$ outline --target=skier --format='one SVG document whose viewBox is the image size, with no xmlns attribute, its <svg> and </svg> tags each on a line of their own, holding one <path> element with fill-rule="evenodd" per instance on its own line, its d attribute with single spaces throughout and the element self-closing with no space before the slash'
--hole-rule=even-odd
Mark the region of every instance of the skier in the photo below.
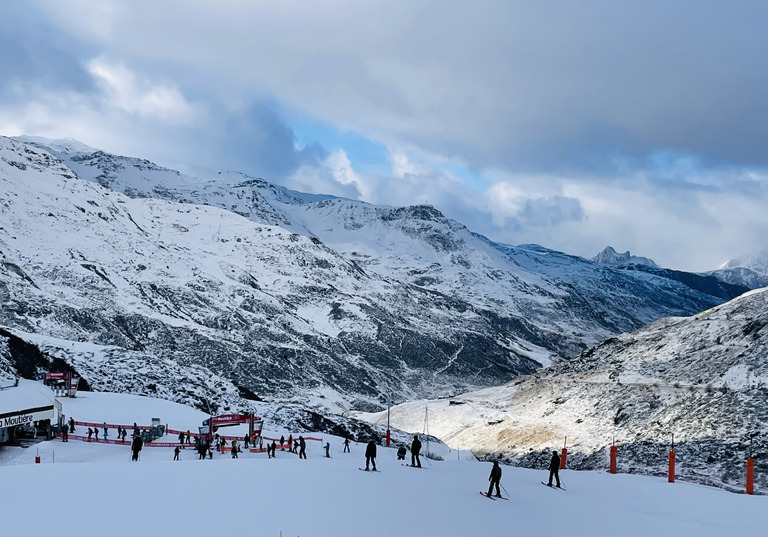
<svg viewBox="0 0 768 537">
<path fill-rule="evenodd" d="M 179 432 L 178 439 L 179 437 L 179 443 L 183 445 L 185 441 L 185 437 L 183 432 Z"/>
<path fill-rule="evenodd" d="M 123 428 L 122 431 L 122 441 L 125 442 L 125 439 L 127 435 L 127 432 L 125 428 Z"/>
<path fill-rule="evenodd" d="M 421 468 L 421 465 L 419 456 L 420 450 L 422 445 L 417 435 L 415 435 L 411 446 L 412 462 L 411 466 L 413 466 Z"/>
<path fill-rule="evenodd" d="M 343 453 L 347 453 L 350 452 L 350 442 L 349 438 L 345 438 L 344 445 Z"/>
<path fill-rule="evenodd" d="M 117 438 L 120 439 L 122 435 L 122 429 L 121 425 L 118 425 L 117 430 Z"/>
<path fill-rule="evenodd" d="M 132 461 L 139 461 L 139 453 L 143 446 L 143 442 L 140 435 L 136 435 L 133 439 L 131 446 L 132 452 Z"/>
<path fill-rule="evenodd" d="M 70 433 L 74 433 L 75 431 L 75 422 L 73 418 L 71 417 L 69 420 L 69 431 Z"/>
<path fill-rule="evenodd" d="M 299 458 L 301 459 L 305 459 L 307 458 L 306 451 L 306 443 L 304 437 L 300 435 L 299 438 L 298 442 L 299 450 Z"/>
<path fill-rule="evenodd" d="M 107 439 L 108 435 L 108 427 L 106 422 L 104 422 L 103 425 L 103 435 L 105 440 Z"/>
<path fill-rule="evenodd" d="M 330 444 L 328 441 L 325 446 L 324 446 L 326 454 L 325 455 L 326 458 L 330 458 L 330 452 L 329 454 L 330 448 Z"/>
<path fill-rule="evenodd" d="M 236 440 L 232 440 L 231 445 L 231 455 L 233 459 L 238 458 L 238 444 Z"/>
<path fill-rule="evenodd" d="M 290 452 L 294 452 L 293 445 L 294 441 L 291 433 L 289 436 L 287 442 L 289 449 Z"/>
<path fill-rule="evenodd" d="M 244 448 L 246 449 L 250 448 L 249 447 L 250 438 L 248 434 L 245 434 L 243 440 Z"/>
<path fill-rule="evenodd" d="M 179 457 L 181 448 L 180 445 L 177 445 L 174 450 L 174 461 L 180 460 Z"/>
<path fill-rule="evenodd" d="M 271 454 L 272 458 L 275 458 L 276 456 L 276 444 L 275 440 L 272 440 L 272 442 L 270 446 L 268 446 L 268 450 L 271 449 Z"/>
<path fill-rule="evenodd" d="M 500 486 L 500 480 L 502 475 L 502 471 L 499 465 L 498 461 L 494 461 L 492 469 L 489 478 L 490 485 L 488 491 L 487 496 L 491 496 L 494 485 L 496 489 L 496 497 L 501 497 L 499 486 Z"/>
<path fill-rule="evenodd" d="M 377 448 L 374 440 L 370 440 L 367 445 L 365 454 L 366 458 L 366 465 L 365 470 L 368 471 L 369 469 L 369 463 L 373 464 L 372 465 L 373 471 L 376 471 L 376 467 L 375 462 Z"/>
<path fill-rule="evenodd" d="M 88 441 L 90 441 L 92 437 L 93 433 L 92 429 L 89 426 L 87 434 Z"/>
<path fill-rule="evenodd" d="M 285 439 L 284 435 L 281 435 L 280 439 L 281 451 L 284 451 L 284 447 Z"/>
<path fill-rule="evenodd" d="M 405 460 L 405 458 L 407 451 L 406 447 L 403 445 L 401 445 L 398 450 L 397 453 L 397 459 L 400 460 Z"/>
<path fill-rule="evenodd" d="M 187 444 L 191 444 L 191 434 L 189 430 L 186 433 L 186 442 Z"/>
<path fill-rule="evenodd" d="M 549 475 L 548 486 L 552 487 L 552 481 L 553 475 L 556 479 L 556 483 L 557 488 L 561 488 L 561 485 L 558 473 L 560 465 L 560 458 L 555 450 L 554 452 L 553 450 L 551 459 L 549 465 L 549 469 L 550 473 Z"/>
<path fill-rule="evenodd" d="M 68 442 L 68 429 L 66 425 L 65 424 L 62 428 L 62 442 Z"/>
</svg>

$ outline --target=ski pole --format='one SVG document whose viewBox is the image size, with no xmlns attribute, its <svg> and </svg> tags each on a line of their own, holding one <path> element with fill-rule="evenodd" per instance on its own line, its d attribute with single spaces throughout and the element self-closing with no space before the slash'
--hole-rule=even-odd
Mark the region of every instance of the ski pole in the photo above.
<svg viewBox="0 0 768 537">
<path fill-rule="evenodd" d="M 500 484 L 502 489 L 509 499 L 510 496 L 508 492 L 504 486 Z"/>
</svg>

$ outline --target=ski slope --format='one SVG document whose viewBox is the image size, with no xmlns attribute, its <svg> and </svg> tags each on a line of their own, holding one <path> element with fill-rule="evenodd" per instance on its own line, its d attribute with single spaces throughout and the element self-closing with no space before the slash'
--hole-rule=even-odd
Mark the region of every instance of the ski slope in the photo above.
<svg viewBox="0 0 768 537">
<path fill-rule="evenodd" d="M 128 446 L 52 440 L 29 448 L 0 447 L 0 503 L 4 512 L 3 535 L 19 535 L 47 531 L 66 536 L 95 532 L 116 537 L 142 535 L 247 535 L 279 537 L 345 537 L 525 535 L 656 536 L 762 535 L 768 503 L 767 496 L 747 496 L 680 482 L 670 485 L 665 479 L 632 475 L 563 471 L 561 475 L 566 491 L 550 490 L 539 483 L 548 476 L 544 471 L 503 466 L 502 484 L 511 501 L 490 500 L 477 493 L 487 488 L 491 464 L 459 459 L 457 452 L 444 452 L 445 462 L 422 460 L 426 470 L 410 469 L 396 460 L 395 449 L 379 448 L 378 473 L 358 471 L 364 464 L 364 444 L 352 444 L 352 453 L 342 454 L 342 439 L 324 436 L 332 445 L 332 458 L 326 459 L 320 442 L 308 442 L 308 460 L 278 450 L 275 460 L 261 454 L 241 453 L 238 460 L 217 453 L 212 460 L 199 461 L 194 449 L 183 449 L 180 462 L 173 462 L 173 449 L 144 447 L 140 462 L 131 462 Z M 149 424 L 152 417 L 158 417 L 172 428 L 194 431 L 206 415 L 194 409 L 162 400 L 119 394 L 86 392 L 73 399 L 63 399 L 64 413 L 78 421 Z M 271 429 L 266 423 L 265 437 L 298 432 Z M 232 426 L 219 432 L 233 436 L 246 431 Z M 38 452 L 42 463 L 33 463 Z"/>
</svg>

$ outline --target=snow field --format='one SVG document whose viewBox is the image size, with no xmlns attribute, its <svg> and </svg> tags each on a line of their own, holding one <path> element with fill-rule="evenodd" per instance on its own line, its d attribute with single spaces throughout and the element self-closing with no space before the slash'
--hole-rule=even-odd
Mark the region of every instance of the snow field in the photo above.
<svg viewBox="0 0 768 537">
<path fill-rule="evenodd" d="M 487 490 L 490 463 L 449 460 L 438 462 L 422 458 L 423 471 L 406 467 L 396 460 L 395 450 L 379 447 L 378 473 L 358 471 L 364 464 L 364 444 L 352 444 L 352 454 L 342 454 L 342 439 L 314 433 L 332 444 L 332 458 L 326 459 L 320 442 L 308 442 L 308 461 L 278 450 L 276 460 L 261 454 L 242 453 L 236 461 L 229 454 L 215 455 L 213 460 L 198 461 L 194 449 L 183 449 L 180 462 L 174 462 L 172 448 L 143 448 L 140 463 L 131 463 L 129 447 L 71 441 L 50 441 L 28 448 L 0 448 L 0 500 L 5 516 L 4 535 L 25 534 L 42 524 L 61 535 L 80 535 L 85 521 L 89 530 L 108 532 L 111 536 L 150 535 L 251 534 L 261 536 L 346 537 L 520 535 L 660 536 L 761 534 L 768 497 L 731 494 L 718 489 L 634 475 L 562 471 L 564 491 L 551 490 L 539 484 L 547 478 L 546 472 L 503 466 L 502 484 L 511 501 L 490 500 L 479 496 L 478 490 Z M 63 399 L 65 413 L 79 420 L 146 424 L 155 416 L 174 428 L 194 431 L 206 414 L 190 408 L 157 399 L 106 393 L 87 393 L 75 399 Z M 281 435 L 290 431 L 271 431 L 267 422 L 265 436 Z M 219 430 L 227 435 L 237 434 L 237 426 Z M 42 464 L 33 464 L 38 451 Z"/>
</svg>

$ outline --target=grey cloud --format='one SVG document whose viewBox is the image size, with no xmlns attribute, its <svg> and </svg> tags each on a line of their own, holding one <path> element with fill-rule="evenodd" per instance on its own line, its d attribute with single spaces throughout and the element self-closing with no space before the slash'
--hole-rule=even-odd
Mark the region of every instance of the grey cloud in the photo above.
<svg viewBox="0 0 768 537">
<path fill-rule="evenodd" d="M 2 66 L 2 76 L 0 80 L 0 91 L 8 98 L 21 98 L 25 96 L 15 95 L 15 87 L 19 85 L 33 85 L 39 87 L 67 88 L 82 91 L 93 89 L 93 83 L 79 58 L 90 47 L 77 40 L 73 40 L 27 3 L 7 2 L 3 6 L 0 18 L 0 66 Z"/>
<path fill-rule="evenodd" d="M 639 159 L 659 149 L 700 156 L 705 162 L 768 166 L 768 152 L 762 142 L 768 134 L 768 70 L 762 69 L 762 52 L 768 48 L 768 4 L 757 0 L 732 3 L 689 1 L 629 3 L 609 0 L 520 2 L 492 1 L 471 5 L 430 0 L 403 0 L 377 4 L 335 0 L 312 5 L 219 3 L 192 5 L 170 1 L 146 18 L 147 2 L 125 4 L 109 37 L 86 32 L 77 17 L 53 3 L 47 6 L 71 34 L 84 37 L 143 68 L 162 72 L 172 67 L 176 75 L 227 95 L 271 95 L 318 118 L 370 135 L 407 141 L 431 151 L 458 158 L 477 168 L 500 167 L 510 170 L 613 175 L 616 158 Z"/>
</svg>

